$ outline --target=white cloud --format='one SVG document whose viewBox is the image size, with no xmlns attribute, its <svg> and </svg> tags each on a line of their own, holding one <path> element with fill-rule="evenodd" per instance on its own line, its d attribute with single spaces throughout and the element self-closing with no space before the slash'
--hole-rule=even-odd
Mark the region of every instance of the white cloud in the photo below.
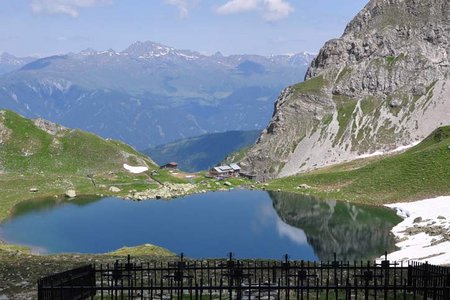
<svg viewBox="0 0 450 300">
<path fill-rule="evenodd" d="M 283 0 L 266 0 L 265 3 L 265 9 L 263 15 L 266 20 L 273 21 L 288 17 L 290 13 L 292 13 L 294 10 L 293 6 L 290 3 Z"/>
<path fill-rule="evenodd" d="M 288 17 L 294 10 L 293 6 L 289 2 L 285 0 L 230 0 L 216 9 L 217 13 L 225 15 L 252 11 L 256 11 L 260 13 L 265 20 L 270 21 L 274 21 L 282 19 Z"/>
<path fill-rule="evenodd" d="M 181 16 L 183 18 L 188 16 L 190 10 L 195 6 L 196 6 L 199 0 L 165 0 L 165 1 L 167 4 L 175 6 L 179 10 L 180 18 Z"/>
<path fill-rule="evenodd" d="M 220 14 L 231 14 L 244 12 L 256 10 L 260 7 L 261 1 L 259 0 L 231 0 L 226 3 L 219 7 L 218 6 L 217 12 Z"/>
<path fill-rule="evenodd" d="M 79 17 L 79 8 L 86 8 L 102 4 L 111 4 L 113 0 L 32 0 L 31 7 L 33 12 L 39 14 L 66 14 L 72 17 Z"/>
</svg>

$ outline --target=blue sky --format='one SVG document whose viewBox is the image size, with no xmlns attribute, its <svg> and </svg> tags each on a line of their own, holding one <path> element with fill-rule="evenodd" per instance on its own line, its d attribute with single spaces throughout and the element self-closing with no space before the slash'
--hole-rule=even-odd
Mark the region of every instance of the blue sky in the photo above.
<svg viewBox="0 0 450 300">
<path fill-rule="evenodd" d="M 150 40 L 178 48 L 194 50 L 211 54 L 217 51 L 227 54 L 249 53 L 266 55 L 306 51 L 317 52 L 326 40 L 340 36 L 346 25 L 369 0 L 193 0 L 0 0 L 0 52 L 9 52 L 16 55 L 33 55 L 42 56 L 61 53 L 77 52 L 90 47 L 99 50 L 113 49 L 119 52 L 137 40 L 144 41 Z"/>
</svg>

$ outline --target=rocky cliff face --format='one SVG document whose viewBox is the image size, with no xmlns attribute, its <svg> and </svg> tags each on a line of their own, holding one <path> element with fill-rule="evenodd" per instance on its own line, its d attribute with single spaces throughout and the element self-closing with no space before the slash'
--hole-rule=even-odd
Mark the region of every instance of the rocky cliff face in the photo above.
<svg viewBox="0 0 450 300">
<path fill-rule="evenodd" d="M 249 172 L 258 174 L 259 179 L 287 176 L 312 169 L 353 159 L 361 155 L 388 151 L 411 144 L 424 138 L 440 125 L 450 124 L 450 2 L 446 0 L 372 0 L 349 24 L 341 38 L 327 42 L 309 68 L 305 82 L 286 88 L 277 100 L 272 120 L 242 163 Z"/>
</svg>

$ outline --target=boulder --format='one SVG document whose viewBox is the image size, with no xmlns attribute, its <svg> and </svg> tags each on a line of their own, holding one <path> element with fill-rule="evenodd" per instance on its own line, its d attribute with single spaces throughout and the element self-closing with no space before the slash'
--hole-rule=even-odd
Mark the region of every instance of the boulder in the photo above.
<svg viewBox="0 0 450 300">
<path fill-rule="evenodd" d="M 68 198 L 75 198 L 77 195 L 75 190 L 71 189 L 69 191 L 68 189 L 65 193 L 65 196 Z"/>
<path fill-rule="evenodd" d="M 389 105 L 390 105 L 391 108 L 395 108 L 400 106 L 401 104 L 402 103 L 398 100 L 392 100 Z"/>
<path fill-rule="evenodd" d="M 232 186 L 232 184 L 230 182 L 226 181 L 222 184 L 226 186 Z"/>
<path fill-rule="evenodd" d="M 40 190 L 38 188 L 34 187 L 32 188 L 31 189 L 30 187 L 29 192 L 34 193 L 38 192 Z"/>
<path fill-rule="evenodd" d="M 418 217 L 414 219 L 413 222 L 414 223 L 418 223 L 422 222 L 422 217 Z"/>
</svg>

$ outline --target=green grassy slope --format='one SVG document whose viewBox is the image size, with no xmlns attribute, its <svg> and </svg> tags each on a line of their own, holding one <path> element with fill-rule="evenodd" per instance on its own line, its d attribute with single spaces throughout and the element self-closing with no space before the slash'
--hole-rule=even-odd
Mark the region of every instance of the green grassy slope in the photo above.
<svg viewBox="0 0 450 300">
<path fill-rule="evenodd" d="M 190 172 L 194 172 L 202 170 L 206 170 L 221 162 L 229 154 L 237 150 L 255 143 L 261 131 L 231 131 L 220 133 L 213 133 L 191 138 L 184 139 L 171 143 L 155 147 L 143 152 L 150 155 L 157 163 L 162 164 L 172 161 L 176 161 L 182 170 Z"/>
<path fill-rule="evenodd" d="M 308 193 L 325 198 L 352 201 L 371 204 L 380 204 L 399 201 L 406 201 L 450 194 L 450 125 L 438 129 L 418 145 L 401 154 L 380 158 L 347 163 L 320 170 L 306 174 L 273 180 L 267 188 L 272 190 L 281 189 L 289 191 Z M 311 189 L 297 188 L 301 184 L 306 184 L 312 187 Z"/>
<path fill-rule="evenodd" d="M 86 174 L 90 172 L 102 172 L 114 170 L 123 170 L 122 163 L 134 164 L 141 163 L 150 166 L 155 165 L 151 160 L 128 146 L 116 141 L 102 139 L 95 135 L 79 130 L 62 129 L 55 135 L 48 133 L 35 125 L 32 120 L 26 119 L 10 111 L 4 111 L 1 118 L 3 125 L 8 128 L 10 133 L 1 147 L 0 157 L 3 168 L 6 172 L 34 173 L 44 171 L 49 173 Z"/>
<path fill-rule="evenodd" d="M 150 170 L 158 168 L 151 159 L 119 141 L 105 140 L 95 135 L 83 131 L 67 129 L 48 122 L 46 126 L 37 126 L 34 121 L 25 118 L 13 112 L 5 110 L 0 110 L 0 220 L 6 217 L 14 206 L 21 201 L 29 199 L 62 196 L 67 189 L 75 189 L 78 194 L 111 194 L 109 188 L 113 185 L 118 186 L 124 194 L 133 189 L 140 190 L 151 187 L 156 185 L 147 174 L 132 175 L 122 167 L 124 163 L 131 165 L 148 166 Z M 38 188 L 37 192 L 30 192 L 30 188 Z"/>
</svg>

